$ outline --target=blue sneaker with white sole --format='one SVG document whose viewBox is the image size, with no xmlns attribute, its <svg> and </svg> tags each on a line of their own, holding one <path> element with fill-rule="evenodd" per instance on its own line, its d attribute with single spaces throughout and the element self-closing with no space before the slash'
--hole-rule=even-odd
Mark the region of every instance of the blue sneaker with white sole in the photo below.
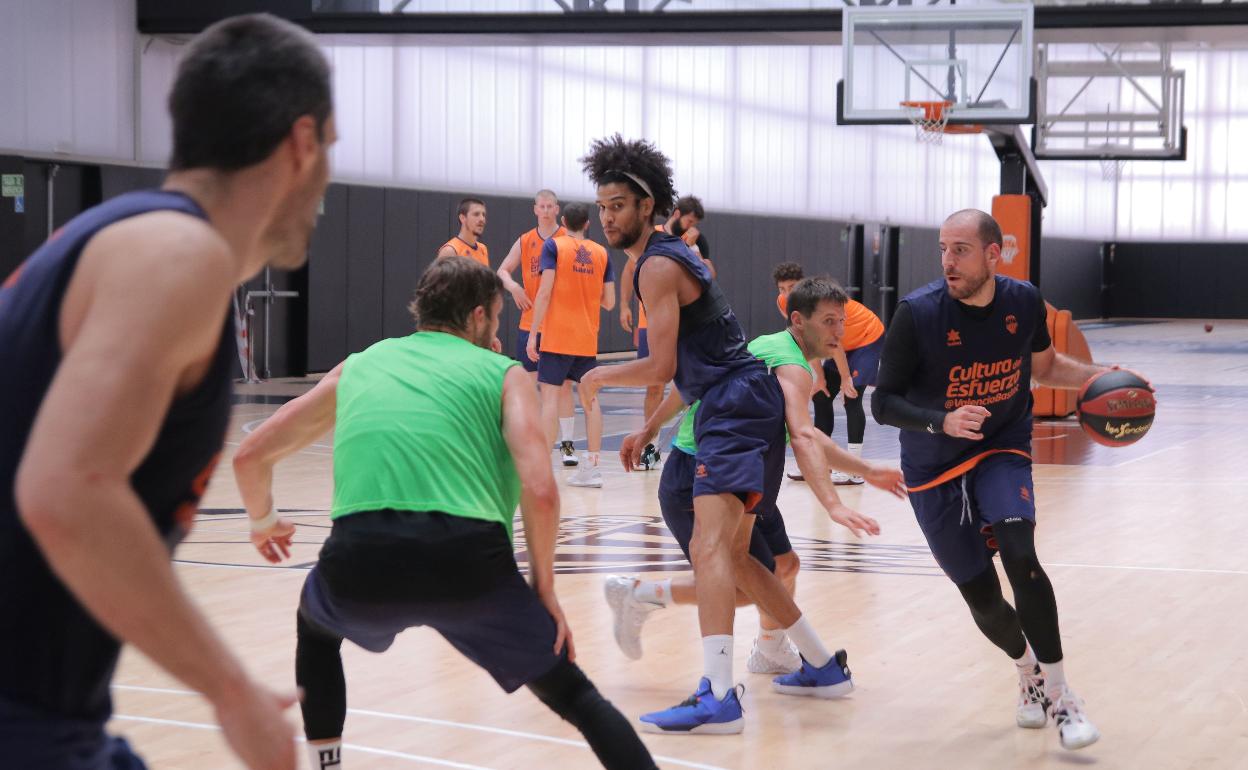
<svg viewBox="0 0 1248 770">
<path fill-rule="evenodd" d="M 640 717 L 643 731 L 662 734 L 737 734 L 742 732 L 744 723 L 740 697 L 745 688 L 740 684 L 731 689 L 723 699 L 716 699 L 711 689 L 710 680 L 703 676 L 695 693 L 679 705 L 660 711 L 645 714 Z"/>
<path fill-rule="evenodd" d="M 845 650 L 838 650 L 822 668 L 816 668 L 803 657 L 801 668 L 794 672 L 775 677 L 772 684 L 773 690 L 782 694 L 824 698 L 839 698 L 849 695 L 854 689 L 851 672 L 847 666 L 847 655 Z"/>
</svg>

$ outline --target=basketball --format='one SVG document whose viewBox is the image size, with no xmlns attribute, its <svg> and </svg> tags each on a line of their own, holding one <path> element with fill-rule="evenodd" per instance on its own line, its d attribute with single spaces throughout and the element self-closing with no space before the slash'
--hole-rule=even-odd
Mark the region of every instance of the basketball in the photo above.
<svg viewBox="0 0 1248 770">
<path fill-rule="evenodd" d="M 1154 419 L 1156 404 L 1154 392 L 1149 383 L 1137 374 L 1126 369 L 1115 369 L 1098 374 L 1087 381 L 1078 394 L 1077 407 L 1079 421 L 1083 429 L 1094 441 L 1107 446 L 1118 447 L 1133 444 L 1147 433 Z"/>
</svg>

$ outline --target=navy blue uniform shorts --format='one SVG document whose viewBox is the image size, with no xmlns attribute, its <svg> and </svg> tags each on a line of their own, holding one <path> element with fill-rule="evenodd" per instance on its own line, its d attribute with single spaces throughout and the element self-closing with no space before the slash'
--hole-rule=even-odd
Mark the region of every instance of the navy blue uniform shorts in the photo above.
<svg viewBox="0 0 1248 770">
<path fill-rule="evenodd" d="M 693 485 L 696 460 L 693 456 L 673 446 L 665 461 L 660 480 L 659 493 L 660 507 L 665 523 L 688 559 L 694 524 Z M 770 505 L 760 504 L 755 511 L 755 523 L 749 546 L 749 553 L 769 570 L 775 572 L 775 557 L 789 553 L 792 549 L 782 517 L 774 502 L 780 482 L 777 478 Z M 781 452 L 780 469 L 783 473 L 783 452 Z"/>
<path fill-rule="evenodd" d="M 919 524 L 939 565 L 953 582 L 960 585 L 978 576 L 990 565 L 994 551 L 987 542 L 993 525 L 1010 519 L 1036 520 L 1031 460 L 1011 452 L 987 456 L 967 473 L 926 491 L 911 492 L 909 496 Z"/>
<path fill-rule="evenodd" d="M 640 359 L 648 357 L 649 353 L 647 328 L 642 328 L 637 330 L 637 346 L 637 358 Z"/>
<path fill-rule="evenodd" d="M 580 382 L 583 375 L 597 366 L 597 359 L 593 356 L 579 356 L 546 352 L 541 352 L 537 366 L 538 378 L 539 383 L 560 386 L 566 381 Z"/>
<path fill-rule="evenodd" d="M 514 359 L 520 362 L 525 371 L 535 373 L 538 371 L 538 362 L 531 361 L 527 353 L 527 345 L 531 333 L 527 330 L 519 329 L 514 352 Z M 540 351 L 540 342 L 541 336 L 539 332 L 538 337 L 538 348 Z"/>
<path fill-rule="evenodd" d="M 0 698 L 0 768 L 38 768 L 42 770 L 146 770 L 146 766 L 123 738 L 107 735 L 103 724 L 95 721 L 59 718 Z"/>
<path fill-rule="evenodd" d="M 383 510 L 351 514 L 335 520 L 318 562 L 304 582 L 299 612 L 314 626 L 375 653 L 387 650 L 398 633 L 410 627 L 427 626 L 439 632 L 452 646 L 491 675 L 508 693 L 548 673 L 563 657 L 553 652 L 556 623 L 517 569 L 510 539 L 500 524 L 441 513 Z"/>
<path fill-rule="evenodd" d="M 782 451 L 785 438 L 784 399 L 779 382 L 774 375 L 764 369 L 752 369 L 748 373 L 719 382 L 704 393 L 696 417 L 694 430 L 697 450 L 694 478 L 694 495 L 735 494 L 744 501 L 748 512 L 764 497 L 768 453 L 780 446 Z"/>
</svg>

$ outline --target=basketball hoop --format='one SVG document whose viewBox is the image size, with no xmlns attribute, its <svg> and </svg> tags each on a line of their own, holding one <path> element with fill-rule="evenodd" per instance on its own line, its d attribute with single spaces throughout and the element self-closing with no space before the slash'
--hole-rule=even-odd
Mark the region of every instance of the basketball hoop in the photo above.
<svg viewBox="0 0 1248 770">
<path fill-rule="evenodd" d="M 1122 159 L 1100 158 L 1100 163 L 1103 181 L 1112 182 L 1116 182 L 1120 179 L 1126 160 Z"/>
<path fill-rule="evenodd" d="M 982 125 L 962 124 L 949 125 L 948 121 L 955 107 L 953 102 L 945 100 L 939 101 L 904 101 L 900 103 L 911 123 L 916 128 L 916 140 L 922 143 L 936 145 L 942 143 L 944 134 L 959 134 L 982 133 Z"/>
</svg>

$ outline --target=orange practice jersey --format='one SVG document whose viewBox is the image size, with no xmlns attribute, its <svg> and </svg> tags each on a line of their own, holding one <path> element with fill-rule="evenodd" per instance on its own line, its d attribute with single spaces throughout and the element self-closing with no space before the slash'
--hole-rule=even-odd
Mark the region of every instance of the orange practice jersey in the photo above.
<svg viewBox="0 0 1248 770">
<path fill-rule="evenodd" d="M 521 249 L 520 254 L 522 283 L 526 294 L 531 302 L 535 301 L 540 284 L 541 275 L 540 260 L 542 249 L 546 239 L 542 238 L 536 227 L 523 234 L 520 238 Z M 522 312 L 519 324 L 519 329 L 530 332 L 532 321 L 532 308 Z M 566 234 L 566 230 L 560 225 L 551 237 L 558 237 Z"/>
<path fill-rule="evenodd" d="M 846 351 L 854 350 L 869 345 L 879 339 L 884 334 L 884 326 L 880 318 L 864 305 L 852 299 L 846 303 L 846 314 L 844 334 L 841 341 L 841 347 Z"/>
<path fill-rule="evenodd" d="M 484 243 L 479 241 L 475 246 L 470 245 L 457 236 L 446 242 L 441 248 L 451 247 L 457 255 L 473 259 L 485 266 L 489 268 L 488 249 Z"/>
<path fill-rule="evenodd" d="M 541 352 L 581 356 L 597 356 L 602 292 L 605 283 L 613 283 L 615 279 L 605 248 L 591 240 L 581 240 L 565 235 L 548 240 L 543 248 L 540 265 L 543 270 L 555 269 L 555 282 L 542 331 L 540 347 Z"/>
</svg>

